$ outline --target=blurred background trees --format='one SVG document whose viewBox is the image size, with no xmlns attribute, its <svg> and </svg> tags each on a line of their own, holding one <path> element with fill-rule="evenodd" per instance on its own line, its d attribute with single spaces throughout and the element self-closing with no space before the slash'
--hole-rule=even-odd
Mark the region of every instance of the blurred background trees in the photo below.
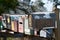
<svg viewBox="0 0 60 40">
<path fill-rule="evenodd" d="M 22 0 L 0 0 L 0 16 L 3 12 L 4 13 L 16 14 L 14 13 L 19 14 L 27 14 L 38 11 L 44 11 L 44 6 L 43 8 L 44 3 L 41 2 L 41 0 L 34 1 L 30 0 L 29 1 L 25 0 L 21 1 Z"/>
<path fill-rule="evenodd" d="M 17 0 L 0 0 L 0 14 L 4 13 L 5 12 L 9 12 L 10 8 L 12 10 L 15 10 L 16 6 L 18 6 L 19 5 Z"/>
</svg>

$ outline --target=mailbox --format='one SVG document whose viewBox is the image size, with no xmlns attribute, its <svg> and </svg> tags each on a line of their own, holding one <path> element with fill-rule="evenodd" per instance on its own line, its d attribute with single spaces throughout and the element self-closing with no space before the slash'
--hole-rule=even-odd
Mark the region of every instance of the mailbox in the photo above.
<svg viewBox="0 0 60 40">
<path fill-rule="evenodd" d="M 5 18 L 6 16 L 6 23 L 7 29 L 11 29 L 11 18 L 9 14 L 6 14 Z"/>
<path fill-rule="evenodd" d="M 11 19 L 11 30 L 15 31 L 16 33 L 18 31 L 17 27 L 18 29 L 18 21 L 19 15 L 10 15 Z"/>
<path fill-rule="evenodd" d="M 36 12 L 29 15 L 29 28 L 33 29 L 37 29 L 38 30 L 44 28 L 50 27 L 54 28 L 55 27 L 56 15 L 54 12 L 49 13 L 51 12 Z"/>
<path fill-rule="evenodd" d="M 22 16 L 19 17 L 18 22 L 18 32 L 23 33 L 24 32 L 23 29 L 23 23 L 24 25 L 23 21 L 23 17 L 22 19 L 23 14 Z"/>
</svg>

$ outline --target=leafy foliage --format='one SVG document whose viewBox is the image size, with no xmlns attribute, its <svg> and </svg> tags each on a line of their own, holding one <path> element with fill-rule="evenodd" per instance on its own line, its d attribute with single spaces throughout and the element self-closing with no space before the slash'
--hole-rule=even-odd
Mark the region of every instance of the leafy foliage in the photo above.
<svg viewBox="0 0 60 40">
<path fill-rule="evenodd" d="M 10 9 L 15 10 L 16 6 L 19 5 L 18 1 L 16 0 L 0 0 L 0 14 L 9 10 Z"/>
</svg>

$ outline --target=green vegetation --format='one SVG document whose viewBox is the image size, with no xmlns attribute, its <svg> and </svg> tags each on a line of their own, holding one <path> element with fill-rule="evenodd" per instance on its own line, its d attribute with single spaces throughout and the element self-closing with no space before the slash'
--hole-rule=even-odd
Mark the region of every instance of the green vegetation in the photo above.
<svg viewBox="0 0 60 40">
<path fill-rule="evenodd" d="M 19 5 L 17 0 L 0 0 L 0 14 L 4 13 L 5 12 L 9 12 L 10 8 L 12 10 L 15 10 L 16 6 L 18 6 Z"/>
</svg>

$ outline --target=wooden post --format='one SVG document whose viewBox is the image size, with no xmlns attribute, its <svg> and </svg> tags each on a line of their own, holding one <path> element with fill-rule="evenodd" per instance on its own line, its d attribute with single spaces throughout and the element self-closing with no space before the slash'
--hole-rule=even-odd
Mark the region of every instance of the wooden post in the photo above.
<svg viewBox="0 0 60 40">
<path fill-rule="evenodd" d="M 60 17 L 59 17 L 59 21 L 57 22 L 59 22 L 58 27 L 58 40 L 60 40 Z M 60 16 L 60 9 L 59 11 L 59 16 Z"/>
<path fill-rule="evenodd" d="M 60 40 L 60 32 L 59 21 L 59 9 L 56 8 L 55 10 L 56 16 L 57 24 L 57 28 L 54 30 L 55 34 L 55 40 Z"/>
</svg>

